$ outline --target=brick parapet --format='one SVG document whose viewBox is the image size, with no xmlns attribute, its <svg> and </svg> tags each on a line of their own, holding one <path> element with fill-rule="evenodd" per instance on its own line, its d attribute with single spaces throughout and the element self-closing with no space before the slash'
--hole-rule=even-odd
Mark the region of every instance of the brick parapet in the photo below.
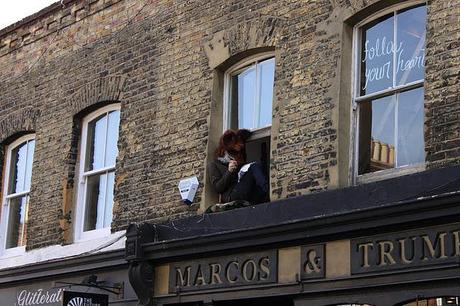
<svg viewBox="0 0 460 306">
<path fill-rule="evenodd" d="M 68 1 L 57 2 L 45 8 L 39 12 L 28 17 L 5 28 L 0 30 L 0 57 L 6 55 L 27 45 L 32 44 L 56 32 L 72 25 L 84 19 L 109 8 L 122 0 L 66 0 Z"/>
</svg>

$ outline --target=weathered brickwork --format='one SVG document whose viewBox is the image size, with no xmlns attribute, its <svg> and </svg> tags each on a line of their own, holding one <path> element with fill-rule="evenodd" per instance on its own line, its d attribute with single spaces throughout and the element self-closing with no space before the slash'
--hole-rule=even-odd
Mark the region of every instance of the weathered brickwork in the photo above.
<svg viewBox="0 0 460 306">
<path fill-rule="evenodd" d="M 349 105 L 343 106 L 343 77 L 352 66 L 344 60 L 343 40 L 348 38 L 346 31 L 360 14 L 365 15 L 396 1 L 335 0 L 225 0 L 207 1 L 161 0 L 155 1 L 115 0 L 77 0 L 64 2 L 65 9 L 58 3 L 36 18 L 0 31 L 0 81 L 0 139 L 4 145 L 18 133 L 32 131 L 36 132 L 36 145 L 30 206 L 28 249 L 71 241 L 75 200 L 75 168 L 78 157 L 81 118 L 90 111 L 111 102 L 121 102 L 119 153 L 117 160 L 113 231 L 125 229 L 128 223 L 179 217 L 196 213 L 199 205 L 190 207 L 181 203 L 177 185 L 181 178 L 197 175 L 201 184 L 195 202 L 206 202 L 204 187 L 206 161 L 212 151 L 211 126 L 220 126 L 221 119 L 212 116 L 215 107 L 223 100 L 215 91 L 217 70 L 220 74 L 232 59 L 245 52 L 259 48 L 274 50 L 276 63 L 270 170 L 271 200 L 336 188 L 341 165 L 338 151 L 340 136 L 339 110 L 351 111 Z M 438 167 L 460 161 L 460 105 L 459 100 L 460 34 L 460 5 L 458 1 L 438 0 L 429 1 L 426 82 L 426 142 L 428 167 Z"/>
<path fill-rule="evenodd" d="M 427 64 L 426 75 L 426 129 L 425 134 L 428 165 L 432 167 L 440 167 L 451 164 L 459 164 L 460 156 L 460 3 L 456 1 L 431 1 L 428 23 L 427 56 L 426 57 Z"/>
</svg>

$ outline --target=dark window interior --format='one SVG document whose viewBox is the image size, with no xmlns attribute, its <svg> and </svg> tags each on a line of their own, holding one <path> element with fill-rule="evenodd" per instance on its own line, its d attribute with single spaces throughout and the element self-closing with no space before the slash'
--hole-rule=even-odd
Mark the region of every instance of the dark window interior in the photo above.
<svg viewBox="0 0 460 306">
<path fill-rule="evenodd" d="M 246 154 L 247 162 L 259 162 L 262 166 L 264 170 L 266 176 L 269 181 L 269 175 L 270 153 L 270 137 L 263 137 L 253 140 L 249 140 L 246 144 Z"/>
<path fill-rule="evenodd" d="M 292 299 L 291 298 L 279 297 L 274 297 L 270 298 L 251 299 L 241 300 L 237 300 L 227 301 L 215 302 L 214 301 L 213 306 L 293 306 L 294 304 Z"/>
</svg>

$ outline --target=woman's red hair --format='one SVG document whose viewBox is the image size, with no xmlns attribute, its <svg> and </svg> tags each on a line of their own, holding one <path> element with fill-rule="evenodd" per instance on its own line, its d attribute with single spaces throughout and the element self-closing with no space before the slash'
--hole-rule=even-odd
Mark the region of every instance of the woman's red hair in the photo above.
<svg viewBox="0 0 460 306">
<path fill-rule="evenodd" d="M 215 152 L 216 158 L 224 156 L 226 151 L 237 161 L 239 165 L 245 164 L 245 154 L 244 147 L 246 140 L 250 137 L 251 133 L 248 129 L 240 129 L 236 131 L 230 129 L 225 131 L 223 135 L 220 138 L 218 147 Z"/>
</svg>

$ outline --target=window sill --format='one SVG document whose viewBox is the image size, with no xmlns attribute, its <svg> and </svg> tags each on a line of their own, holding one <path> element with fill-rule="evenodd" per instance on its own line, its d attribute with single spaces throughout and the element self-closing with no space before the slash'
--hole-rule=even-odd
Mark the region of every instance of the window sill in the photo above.
<svg viewBox="0 0 460 306">
<path fill-rule="evenodd" d="M 267 127 L 260 128 L 251 130 L 251 135 L 247 141 L 251 141 L 267 137 L 270 137 L 271 133 L 271 126 L 267 126 Z"/>
<path fill-rule="evenodd" d="M 417 164 L 419 165 L 414 165 L 398 168 L 385 170 L 359 175 L 356 180 L 356 185 L 365 184 L 388 179 L 400 176 L 407 175 L 419 172 L 425 171 L 426 167 L 425 164 Z"/>
<path fill-rule="evenodd" d="M 111 236 L 111 228 L 110 227 L 88 231 L 79 233 L 75 240 L 75 244 L 76 243 L 95 240 L 100 238 L 109 237 Z"/>
<path fill-rule="evenodd" d="M 118 250 L 125 248 L 125 231 L 120 231 L 101 238 L 95 238 L 91 240 L 81 241 L 68 245 L 55 245 L 29 251 L 25 251 L 23 246 L 24 251 L 15 255 L 7 256 L 7 254 L 1 254 L 0 259 L 0 270 L 9 268 L 16 267 L 44 262 L 70 258 L 76 256 L 82 256 Z"/>
<path fill-rule="evenodd" d="M 14 257 L 21 256 L 26 253 L 25 246 L 21 246 L 21 247 L 10 248 L 8 249 L 4 249 L 0 251 L 0 258 L 9 258 Z"/>
</svg>

